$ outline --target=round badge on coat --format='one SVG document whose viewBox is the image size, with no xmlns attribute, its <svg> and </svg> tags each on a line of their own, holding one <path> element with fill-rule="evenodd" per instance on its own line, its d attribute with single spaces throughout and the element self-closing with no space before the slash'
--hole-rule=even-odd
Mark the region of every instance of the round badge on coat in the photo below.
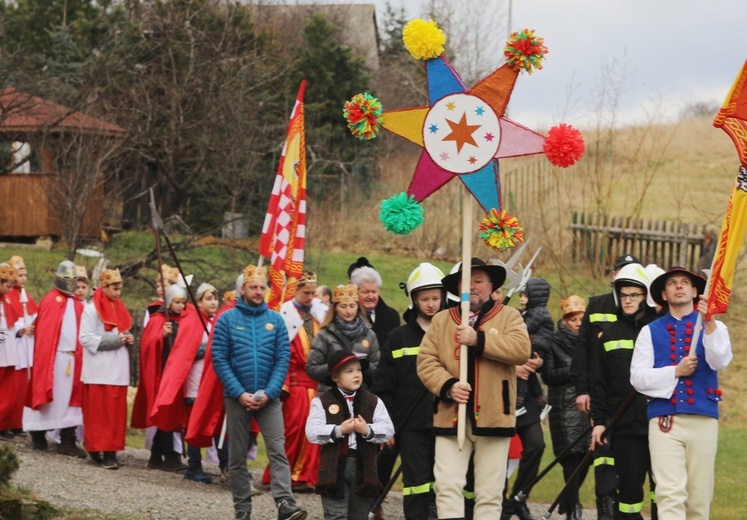
<svg viewBox="0 0 747 520">
<path fill-rule="evenodd" d="M 56 299 L 56 303 L 57 301 L 58 303 L 62 301 L 62 297 L 58 296 L 54 299 Z"/>
<path fill-rule="evenodd" d="M 266 330 L 271 331 L 274 329 L 274 325 L 271 323 L 267 323 L 265 326 Z"/>
<path fill-rule="evenodd" d="M 491 328 L 488 330 L 488 334 L 493 335 L 497 335 L 499 334 L 496 328 Z"/>
<path fill-rule="evenodd" d="M 328 410 L 330 414 L 335 415 L 339 413 L 340 409 L 339 405 L 335 404 L 331 404 L 328 409 Z"/>
<path fill-rule="evenodd" d="M 362 341 L 362 345 L 364 348 L 368 348 L 370 347 L 370 343 L 369 340 L 365 339 Z"/>
</svg>

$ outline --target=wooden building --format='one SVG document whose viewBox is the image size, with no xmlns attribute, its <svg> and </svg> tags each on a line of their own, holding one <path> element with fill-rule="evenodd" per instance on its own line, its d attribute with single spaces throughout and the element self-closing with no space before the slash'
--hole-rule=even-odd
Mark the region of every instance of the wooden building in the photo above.
<svg viewBox="0 0 747 520">
<path fill-rule="evenodd" d="M 9 87 L 0 91 L 0 238 L 30 238 L 42 236 L 62 236 L 62 224 L 59 219 L 60 212 L 52 205 L 61 203 L 58 186 L 61 181 L 61 173 L 56 171 L 55 158 L 61 147 L 89 139 L 122 139 L 126 134 L 126 130 L 118 126 L 86 115 L 82 113 Z M 81 236 L 99 238 L 103 214 L 104 188 L 102 182 L 95 182 L 94 187 L 89 186 L 85 214 L 82 220 Z M 76 175 L 78 172 L 65 172 L 65 175 Z"/>
</svg>

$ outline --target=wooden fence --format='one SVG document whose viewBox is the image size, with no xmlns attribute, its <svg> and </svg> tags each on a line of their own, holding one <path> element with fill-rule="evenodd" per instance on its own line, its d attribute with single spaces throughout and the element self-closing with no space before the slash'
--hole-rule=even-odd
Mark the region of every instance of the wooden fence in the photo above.
<svg viewBox="0 0 747 520">
<path fill-rule="evenodd" d="M 610 217 L 574 212 L 573 221 L 570 227 L 573 235 L 573 262 L 587 262 L 610 266 L 612 260 L 618 256 L 627 253 L 637 256 L 644 265 L 654 263 L 665 269 L 675 265 L 684 266 L 691 270 L 709 267 L 713 252 L 711 239 L 707 238 L 708 232 L 705 225 L 690 225 L 680 222 L 638 219 L 629 217 Z"/>
</svg>

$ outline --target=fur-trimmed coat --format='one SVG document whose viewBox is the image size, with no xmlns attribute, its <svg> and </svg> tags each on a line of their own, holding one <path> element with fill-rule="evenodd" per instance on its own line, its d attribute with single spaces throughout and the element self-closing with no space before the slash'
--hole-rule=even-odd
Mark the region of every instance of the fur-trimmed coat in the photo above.
<svg viewBox="0 0 747 520">
<path fill-rule="evenodd" d="M 524 364 L 529 358 L 531 346 L 526 327 L 517 309 L 496 303 L 477 321 L 478 345 L 468 348 L 468 381 L 473 389 L 467 407 L 467 416 L 473 418 L 470 422 L 473 434 L 483 436 L 513 436 L 515 432 L 516 375 L 514 366 Z M 459 345 L 455 340 L 456 328 L 461 322 L 460 309 L 456 307 L 438 313 L 433 320 L 421 343 L 417 361 L 418 374 L 423 383 L 436 398 L 434 405 L 434 434 L 439 435 L 457 435 L 457 404 L 448 396 L 452 385 L 458 381 L 459 371 Z"/>
</svg>

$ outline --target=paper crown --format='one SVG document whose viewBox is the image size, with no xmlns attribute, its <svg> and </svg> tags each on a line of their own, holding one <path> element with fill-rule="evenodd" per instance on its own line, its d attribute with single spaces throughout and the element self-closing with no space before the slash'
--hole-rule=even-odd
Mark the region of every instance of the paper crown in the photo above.
<svg viewBox="0 0 747 520">
<path fill-rule="evenodd" d="M 87 270 L 85 266 L 77 265 L 76 266 L 76 277 L 79 279 L 83 279 L 88 280 L 88 275 Z"/>
<path fill-rule="evenodd" d="M 349 283 L 345 285 L 339 285 L 334 288 L 333 293 L 333 303 L 358 303 L 358 291 L 355 285 Z"/>
<path fill-rule="evenodd" d="M 307 284 L 314 283 L 314 284 L 318 283 L 316 274 L 310 271 L 303 271 L 303 272 L 297 283 L 297 288 Z"/>
<path fill-rule="evenodd" d="M 585 312 L 586 308 L 584 299 L 576 295 L 572 295 L 564 300 L 560 300 L 560 307 L 562 316 L 578 312 Z"/>
<path fill-rule="evenodd" d="M 17 270 L 22 269 L 26 269 L 25 262 L 24 264 L 24 259 L 19 256 L 15 255 L 10 258 L 11 259 L 7 262 Z"/>
<path fill-rule="evenodd" d="M 0 280 L 8 281 L 12 281 L 16 279 L 17 273 L 17 269 L 8 263 L 2 263 L 0 266 Z"/>
<path fill-rule="evenodd" d="M 258 267 L 252 264 L 246 266 L 243 272 L 244 278 L 243 283 L 246 284 L 252 282 L 262 282 L 267 283 L 267 270 L 263 267 Z"/>
<path fill-rule="evenodd" d="M 229 304 L 235 301 L 236 301 L 236 292 L 233 290 L 229 290 L 231 291 L 226 291 L 223 296 L 223 303 L 225 304 Z"/>
<path fill-rule="evenodd" d="M 172 284 L 176 284 L 179 279 L 179 270 L 176 268 L 172 268 L 166 264 L 162 264 L 161 269 L 161 275 L 165 283 L 167 281 Z"/>
<path fill-rule="evenodd" d="M 122 278 L 119 269 L 113 270 L 107 268 L 99 277 L 99 283 L 100 287 L 105 287 L 112 284 L 117 283 L 122 283 Z M 78 267 L 76 266 L 76 272 Z"/>
</svg>

